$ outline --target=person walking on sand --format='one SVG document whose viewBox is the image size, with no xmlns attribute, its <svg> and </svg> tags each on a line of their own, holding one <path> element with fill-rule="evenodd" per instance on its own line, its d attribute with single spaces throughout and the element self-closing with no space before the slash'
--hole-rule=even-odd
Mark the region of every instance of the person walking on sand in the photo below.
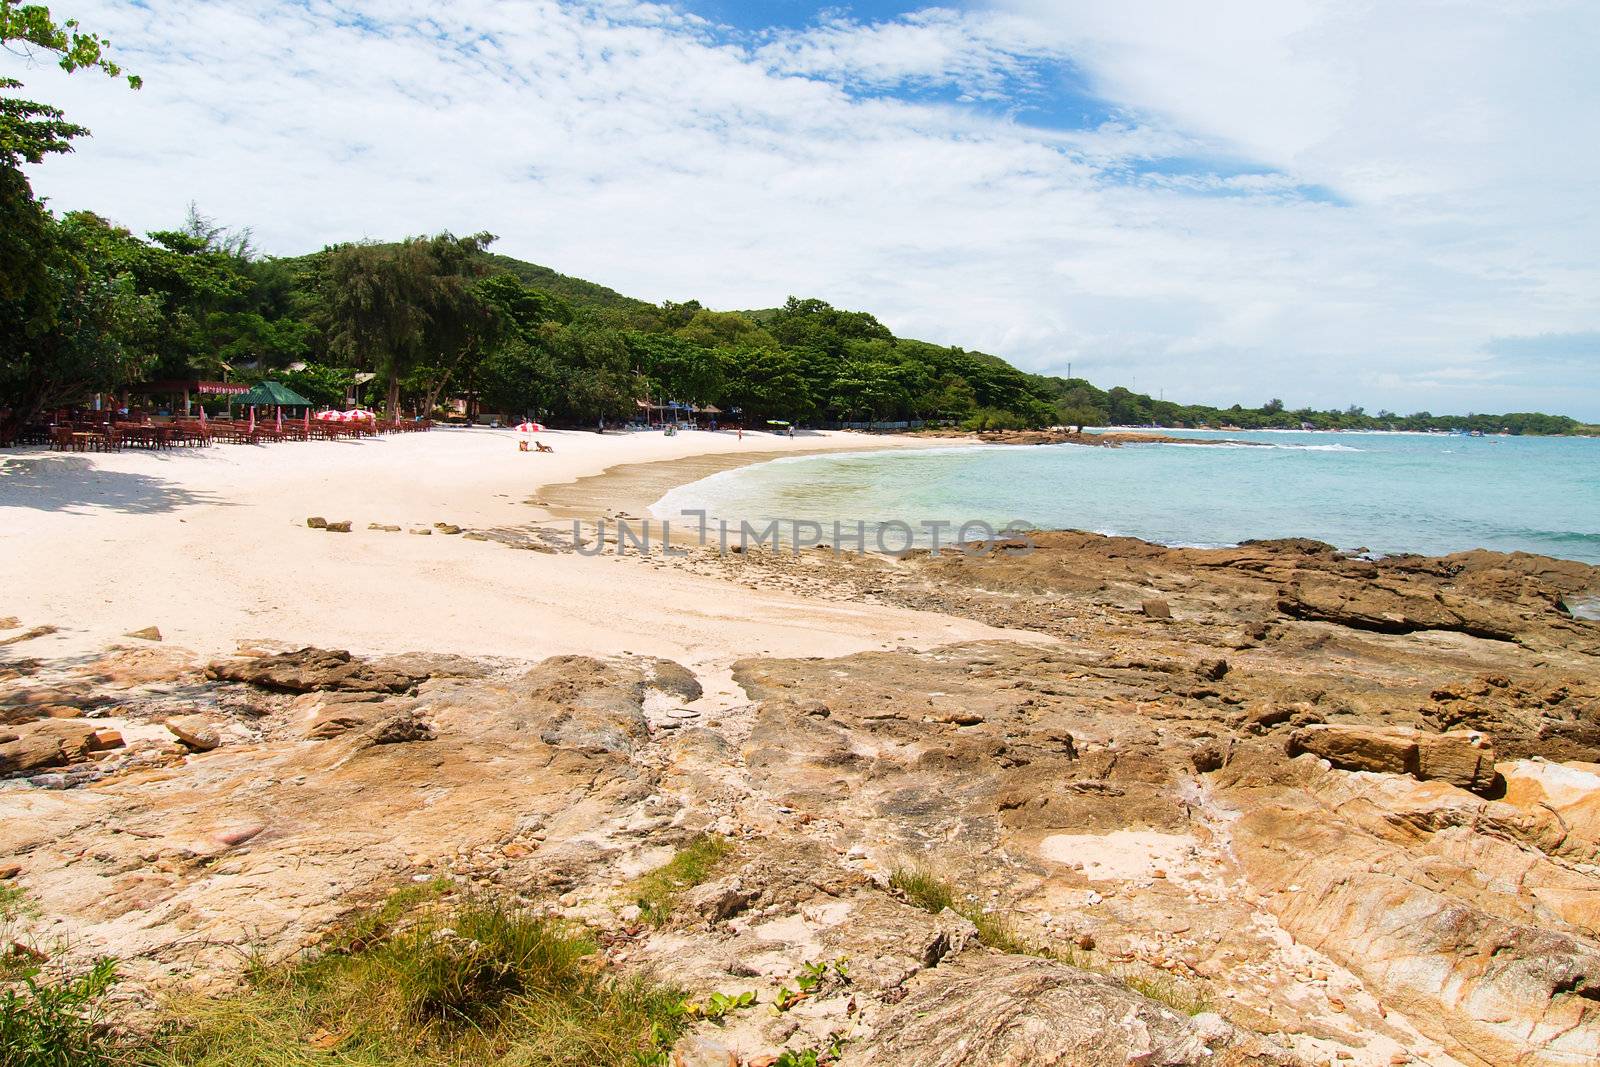
<svg viewBox="0 0 1600 1067">
<path fill-rule="evenodd" d="M 736 438 L 742 442 L 742 437 L 743 433 L 741 424 L 737 429 L 738 437 Z"/>
</svg>

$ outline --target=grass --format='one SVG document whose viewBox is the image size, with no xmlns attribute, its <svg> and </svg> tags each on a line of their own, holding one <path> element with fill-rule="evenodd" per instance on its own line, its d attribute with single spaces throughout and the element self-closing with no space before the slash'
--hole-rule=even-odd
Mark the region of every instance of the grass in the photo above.
<svg viewBox="0 0 1600 1067">
<path fill-rule="evenodd" d="M 104 995 L 117 978 L 113 960 L 102 959 L 81 975 L 60 977 L 55 981 L 41 980 L 37 966 L 14 975 L 11 986 L 0 993 L 0 1062 L 9 1067 L 111 1067 L 122 1062 L 123 1044 L 101 1024 L 100 1007 Z"/>
<path fill-rule="evenodd" d="M 654 926 L 664 925 L 671 916 L 679 897 L 689 889 L 708 880 L 724 858 L 735 848 L 725 837 L 702 833 L 682 848 L 663 866 L 639 878 L 634 884 L 634 898 L 641 910 L 641 917 Z"/>
<path fill-rule="evenodd" d="M 948 907 L 977 927 L 980 941 L 987 946 L 1009 953 L 1060 958 L 1055 951 L 1028 941 L 1017 933 L 1013 925 L 1002 916 L 983 911 L 981 907 L 958 898 L 949 883 L 924 868 L 899 868 L 892 872 L 889 884 L 912 904 L 935 915 Z"/>
<path fill-rule="evenodd" d="M 680 991 L 608 973 L 588 932 L 490 900 L 470 900 L 447 908 L 438 885 L 403 890 L 332 941 L 330 951 L 288 965 L 253 968 L 246 988 L 233 996 L 177 1002 L 170 1007 L 179 1023 L 140 1062 L 150 1067 L 436 1067 L 471 1064 L 502 1067 L 630 1067 L 657 1062 L 685 1024 Z"/>
<path fill-rule="evenodd" d="M 983 944 L 1003 952 L 1051 959 L 1082 969 L 1095 971 L 1116 979 L 1142 995 L 1189 1015 L 1214 1010 L 1211 1000 L 1180 980 L 1157 972 L 1096 963 L 1069 945 L 1042 945 L 1023 937 L 1009 920 L 999 915 L 984 912 L 979 906 L 959 899 L 949 883 L 925 868 L 899 868 L 892 872 L 888 885 L 913 905 L 936 914 L 948 907 L 974 924 Z"/>
</svg>

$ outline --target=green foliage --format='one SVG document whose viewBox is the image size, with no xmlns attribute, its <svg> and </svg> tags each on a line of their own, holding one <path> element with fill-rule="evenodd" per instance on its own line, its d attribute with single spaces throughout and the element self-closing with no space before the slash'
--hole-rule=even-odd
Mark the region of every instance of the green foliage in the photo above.
<svg viewBox="0 0 1600 1067">
<path fill-rule="evenodd" d="M 53 55 L 61 68 L 69 73 L 83 68 L 97 69 L 110 76 L 120 76 L 121 68 L 108 58 L 109 41 L 83 29 L 75 19 L 55 22 L 46 6 L 0 0 L 0 47 L 34 60 L 41 53 Z M 71 151 L 71 140 L 88 134 L 85 128 L 66 121 L 60 109 L 10 95 L 23 85 L 14 79 L 0 77 L 0 169 L 15 169 L 21 162 L 40 163 L 46 155 Z M 129 75 L 128 84 L 136 90 L 142 85 L 140 77 Z"/>
<path fill-rule="evenodd" d="M 429 238 L 413 238 L 395 244 L 357 243 L 330 248 L 320 262 L 319 287 L 328 353 L 351 365 L 369 365 L 388 382 L 386 406 L 392 414 L 399 410 L 400 380 L 426 367 L 427 397 L 422 406 L 428 410 L 465 359 L 480 357 L 487 344 L 501 335 L 503 321 L 494 304 L 484 298 L 473 283 L 486 271 L 481 255 L 494 236 L 483 232 L 462 239 L 446 233 Z"/>
<path fill-rule="evenodd" d="M 97 227 L 73 215 L 59 222 L 46 216 L 36 234 L 39 243 L 30 250 L 35 258 L 19 299 L 0 300 L 0 410 L 9 410 L 11 420 L 24 423 L 49 404 L 76 402 L 92 392 L 106 390 L 142 375 L 152 362 L 145 340 L 156 327 L 160 310 L 155 300 L 140 292 L 137 280 L 127 269 L 116 244 Z"/>
<path fill-rule="evenodd" d="M 734 1012 L 754 1005 L 757 999 L 754 990 L 731 996 L 716 991 L 703 1001 L 685 1001 L 680 1008 L 683 1014 L 691 1018 L 699 1018 L 711 1021 L 719 1021 Z"/>
<path fill-rule="evenodd" d="M 118 1040 L 101 1024 L 98 1004 L 117 979 L 114 960 L 100 959 L 85 973 L 52 981 L 42 979 L 37 969 L 31 969 L 0 995 L 0 1062 L 10 1067 L 99 1067 L 123 1062 Z"/>
<path fill-rule="evenodd" d="M 846 987 L 851 983 L 847 957 L 840 957 L 832 961 L 816 961 L 804 964 L 801 971 L 793 977 L 794 988 L 784 985 L 780 987 L 775 997 L 774 1006 L 781 1013 L 808 999 Z"/>
<path fill-rule="evenodd" d="M 172 1006 L 178 1025 L 145 1055 L 150 1067 L 280 1067 L 311 1065 L 429 1067 L 443 1062 L 526 1067 L 633 1066 L 655 1062 L 684 1028 L 683 997 L 678 991 L 609 974 L 596 957 L 596 947 L 585 932 L 493 901 L 475 899 L 450 908 L 440 904 L 441 888 L 432 885 L 401 892 L 318 955 L 287 966 L 255 969 L 248 990 L 221 999 L 183 1001 Z"/>
<path fill-rule="evenodd" d="M 962 422 L 962 428 L 974 432 L 986 432 L 1022 429 L 1026 427 L 1026 422 L 1022 417 L 1010 412 L 987 408 L 975 413 Z"/>
<path fill-rule="evenodd" d="M 342 406 L 354 381 L 354 372 L 344 368 L 331 367 L 315 363 L 306 363 L 302 369 L 274 373 L 272 377 L 319 406 Z"/>
<path fill-rule="evenodd" d="M 641 910 L 642 917 L 654 925 L 662 925 L 669 919 L 679 897 L 687 890 L 707 880 L 725 857 L 733 851 L 734 846 L 725 838 L 711 834 L 701 834 L 682 848 L 664 865 L 638 879 L 634 885 L 634 898 Z"/>
</svg>

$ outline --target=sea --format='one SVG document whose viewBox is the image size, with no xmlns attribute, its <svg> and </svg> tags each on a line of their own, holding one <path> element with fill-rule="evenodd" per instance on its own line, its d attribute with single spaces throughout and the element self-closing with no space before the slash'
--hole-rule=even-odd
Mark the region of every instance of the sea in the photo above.
<svg viewBox="0 0 1600 1067">
<path fill-rule="evenodd" d="M 692 509 L 732 520 L 906 523 L 926 546 L 931 522 L 1021 522 L 1042 529 L 1079 529 L 1179 546 L 1228 546 L 1249 539 L 1304 537 L 1379 556 L 1403 553 L 1441 554 L 1476 548 L 1528 552 L 1600 564 L 1600 439 L 1356 432 L 1223 432 L 1161 430 L 1196 442 L 1139 444 L 1120 447 L 974 445 L 932 450 L 896 450 L 789 457 L 727 471 L 673 490 L 651 509 L 664 518 Z M 1239 443 L 1201 444 L 1207 438 Z"/>
</svg>

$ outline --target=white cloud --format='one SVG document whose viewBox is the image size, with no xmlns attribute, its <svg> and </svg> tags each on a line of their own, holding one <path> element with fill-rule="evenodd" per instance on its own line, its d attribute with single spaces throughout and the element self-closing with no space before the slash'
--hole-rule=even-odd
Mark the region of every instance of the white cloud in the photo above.
<svg viewBox="0 0 1600 1067">
<path fill-rule="evenodd" d="M 931 11 L 876 26 L 837 20 L 743 42 L 670 5 L 503 2 L 151 0 L 145 5 L 82 0 L 74 14 L 111 35 L 125 64 L 147 78 L 138 95 L 91 77 L 0 65 L 96 131 L 75 155 L 36 169 L 36 186 L 60 208 L 91 207 L 141 230 L 174 225 L 190 198 L 224 222 L 252 225 L 268 250 L 292 254 L 353 237 L 486 228 L 502 235 L 501 249 L 651 299 L 697 297 L 717 307 L 768 306 L 795 292 L 879 312 L 899 333 L 987 349 L 1036 369 L 1085 373 L 1101 382 L 1226 403 L 1281 395 L 1292 404 L 1557 409 L 1600 418 L 1594 359 L 1539 364 L 1494 338 L 1579 334 L 1599 327 L 1594 122 L 1600 78 L 1578 62 L 1598 18 L 1586 5 L 1229 3 L 1063 4 L 1009 0 L 993 11 Z M 997 108 L 917 103 L 895 93 L 934 90 L 1036 104 L 1057 91 L 1047 64 L 1070 59 L 1114 118 L 1087 130 L 1031 128 Z"/>
</svg>

